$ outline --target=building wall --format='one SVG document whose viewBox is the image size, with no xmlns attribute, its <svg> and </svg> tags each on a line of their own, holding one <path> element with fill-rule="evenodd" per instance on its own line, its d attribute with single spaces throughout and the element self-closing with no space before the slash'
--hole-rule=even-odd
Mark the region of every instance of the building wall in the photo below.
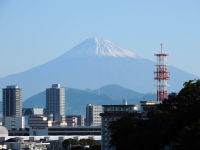
<svg viewBox="0 0 200 150">
<path fill-rule="evenodd" d="M 88 136 L 86 135 L 95 136 L 100 136 L 101 134 L 101 127 L 96 127 L 92 126 L 94 127 L 84 126 L 82 126 L 77 127 L 49 127 L 48 130 L 48 135 L 55 135 L 53 136 L 58 135 L 77 135 Z"/>
<path fill-rule="evenodd" d="M 71 116 L 66 116 L 67 127 L 68 126 L 77 126 L 77 117 Z"/>
<path fill-rule="evenodd" d="M 48 127 L 30 127 L 29 130 L 29 135 L 32 136 L 44 136 L 48 135 Z"/>
<path fill-rule="evenodd" d="M 18 117 L 22 116 L 22 89 L 17 86 L 8 86 L 2 90 L 3 94 L 3 101 L 2 105 L 3 109 L 3 116 L 2 118 L 4 123 L 4 121 L 5 117 L 16 117 L 14 116 Z"/>
<path fill-rule="evenodd" d="M 29 135 L 32 136 L 37 136 L 48 135 L 48 127 L 52 126 L 52 121 L 49 121 L 46 116 L 40 115 L 33 115 L 35 116 L 30 116 L 29 121 Z"/>
<path fill-rule="evenodd" d="M 97 106 L 89 104 L 86 106 L 86 125 L 89 126 L 101 126 L 101 118 L 100 113 L 102 113 L 102 106 Z"/>
<path fill-rule="evenodd" d="M 22 115 L 22 117 L 5 117 L 5 119 L 4 126 L 9 130 L 13 129 L 11 128 L 21 129 L 19 128 L 24 128 L 25 126 L 25 119 Z"/>
<path fill-rule="evenodd" d="M 66 115 L 66 117 L 77 117 L 77 126 L 84 126 L 85 124 L 85 120 L 84 115 Z"/>
<path fill-rule="evenodd" d="M 54 84 L 53 83 L 52 88 L 47 88 L 46 91 L 46 114 L 48 115 L 53 114 L 54 120 L 55 121 L 60 121 L 58 122 L 65 121 L 65 88 L 60 88 L 60 85 L 58 84 Z"/>
<path fill-rule="evenodd" d="M 104 150 L 115 150 L 115 147 L 110 148 L 109 145 L 109 143 L 111 139 L 111 133 L 109 129 L 108 128 L 111 122 L 115 121 L 119 119 L 123 116 L 127 114 L 136 113 L 134 112 L 138 111 L 138 105 L 103 105 L 103 113 L 101 114 L 102 118 L 102 129 L 101 127 L 102 142 L 101 149 Z"/>
</svg>

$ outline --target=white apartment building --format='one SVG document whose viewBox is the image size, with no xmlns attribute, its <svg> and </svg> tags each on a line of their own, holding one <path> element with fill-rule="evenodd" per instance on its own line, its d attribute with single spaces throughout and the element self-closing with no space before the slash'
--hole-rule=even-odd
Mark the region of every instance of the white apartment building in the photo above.
<svg viewBox="0 0 200 150">
<path fill-rule="evenodd" d="M 102 113 L 102 106 L 97 106 L 89 104 L 86 106 L 86 125 L 89 126 L 101 126 L 101 118 L 100 113 Z"/>
</svg>

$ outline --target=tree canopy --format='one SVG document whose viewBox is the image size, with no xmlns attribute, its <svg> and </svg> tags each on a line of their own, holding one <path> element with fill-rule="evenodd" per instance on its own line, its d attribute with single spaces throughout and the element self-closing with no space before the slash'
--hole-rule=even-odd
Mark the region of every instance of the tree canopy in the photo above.
<svg viewBox="0 0 200 150">
<path fill-rule="evenodd" d="M 156 111 L 148 114 L 148 120 L 144 120 L 140 118 L 136 117 L 128 116 L 124 117 L 110 125 L 111 135 L 112 140 L 110 141 L 111 146 L 115 146 L 117 150 L 121 150 L 130 148 L 136 150 L 161 150 L 167 148 L 173 150 L 193 150 L 200 149 L 200 80 L 191 80 L 183 84 L 185 85 L 178 94 L 174 93 L 169 94 L 168 99 L 163 101 L 163 103 L 158 105 Z"/>
</svg>

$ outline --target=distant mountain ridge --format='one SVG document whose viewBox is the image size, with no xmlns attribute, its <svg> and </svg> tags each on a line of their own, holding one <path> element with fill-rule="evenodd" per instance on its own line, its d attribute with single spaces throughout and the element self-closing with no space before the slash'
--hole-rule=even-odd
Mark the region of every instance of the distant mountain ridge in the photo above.
<svg viewBox="0 0 200 150">
<path fill-rule="evenodd" d="M 122 100 L 125 98 L 128 102 L 128 104 L 139 104 L 139 101 L 144 100 L 155 100 L 156 96 L 156 94 L 144 94 L 136 92 L 118 85 L 108 85 L 101 88 L 94 90 L 83 90 L 71 88 L 65 88 L 66 94 L 66 114 L 85 114 L 87 104 L 97 105 L 116 104 L 122 104 Z M 45 108 L 46 106 L 46 100 L 45 91 L 43 91 L 31 97 L 25 101 L 24 100 L 23 107 L 25 108 L 38 107 Z"/>
<path fill-rule="evenodd" d="M 116 84 L 126 87 L 132 90 L 138 91 L 142 93 L 156 93 L 156 81 L 153 79 L 155 67 L 155 62 L 141 57 L 131 51 L 126 50 L 107 40 L 100 39 L 96 38 L 91 38 L 86 40 L 81 43 L 57 58 L 47 63 L 31 69 L 24 72 L 8 76 L 0 79 L 0 88 L 4 88 L 7 85 L 11 85 L 16 84 L 23 89 L 23 99 L 27 99 L 29 97 L 38 93 L 51 86 L 52 83 L 60 83 L 61 86 L 70 87 L 77 89 L 97 89 L 105 85 Z M 177 92 L 181 89 L 184 82 L 198 77 L 193 75 L 171 66 L 169 66 L 171 78 L 168 82 L 170 86 L 168 90 Z"/>
</svg>

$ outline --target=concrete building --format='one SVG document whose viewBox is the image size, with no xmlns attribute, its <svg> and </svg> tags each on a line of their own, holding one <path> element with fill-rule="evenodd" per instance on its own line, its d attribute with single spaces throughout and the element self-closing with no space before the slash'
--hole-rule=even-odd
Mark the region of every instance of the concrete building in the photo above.
<svg viewBox="0 0 200 150">
<path fill-rule="evenodd" d="M 66 119 L 68 117 L 76 117 L 77 119 L 77 126 L 84 126 L 85 124 L 85 120 L 84 115 L 66 115 Z"/>
<path fill-rule="evenodd" d="M 72 127 L 66 126 L 68 127 L 49 127 L 48 130 L 48 135 L 53 136 L 57 136 L 59 135 L 64 136 L 69 135 L 67 136 L 73 135 L 73 136 L 77 135 L 82 136 L 101 136 L 101 127 L 97 126 L 82 126 Z"/>
<path fill-rule="evenodd" d="M 127 103 L 128 102 L 124 101 L 124 105 L 103 105 L 103 113 L 101 114 L 102 120 L 102 129 L 101 133 L 102 137 L 102 146 L 101 144 L 102 150 L 115 150 L 115 148 L 114 147 L 110 148 L 109 145 L 109 141 L 111 140 L 110 135 L 111 134 L 108 128 L 110 123 L 113 121 L 115 121 L 128 114 L 136 113 L 138 110 L 138 105 L 127 105 Z"/>
<path fill-rule="evenodd" d="M 89 104 L 86 106 L 86 125 L 89 126 L 101 126 L 101 118 L 100 113 L 102 113 L 102 106 L 97 106 Z"/>
<path fill-rule="evenodd" d="M 12 129 L 7 132 L 9 132 L 9 136 L 29 136 L 29 128 L 24 127 L 26 128 L 15 129 L 17 128 L 12 128 Z"/>
<path fill-rule="evenodd" d="M 73 116 L 66 116 L 67 127 L 68 126 L 73 126 L 73 127 L 77 126 L 77 119 L 78 121 L 77 117 Z"/>
<path fill-rule="evenodd" d="M 22 112 L 23 116 L 27 116 L 36 115 L 44 115 L 44 108 L 22 108 Z"/>
<path fill-rule="evenodd" d="M 22 115 L 22 89 L 20 88 L 16 85 L 10 85 L 12 86 L 8 86 L 2 90 L 3 94 L 3 101 L 2 106 L 3 110 L 3 114 L 2 119 L 4 125 L 5 123 L 5 117 L 21 117 Z"/>
<path fill-rule="evenodd" d="M 45 114 L 49 116 L 52 114 L 53 116 L 53 121 L 60 122 L 65 121 L 65 88 L 61 88 L 60 85 L 61 84 L 52 84 L 52 88 L 47 88 L 46 91 L 46 110 Z"/>
<path fill-rule="evenodd" d="M 15 129 L 18 130 L 21 128 L 25 128 L 25 119 L 22 115 L 21 117 L 5 117 L 5 122 L 4 126 L 9 130 Z"/>
<path fill-rule="evenodd" d="M 52 125 L 52 121 L 47 119 L 47 117 L 42 115 L 33 115 L 35 116 L 30 116 L 29 119 L 29 135 L 32 136 L 37 136 L 48 135 L 48 127 L 51 127 Z"/>
</svg>

